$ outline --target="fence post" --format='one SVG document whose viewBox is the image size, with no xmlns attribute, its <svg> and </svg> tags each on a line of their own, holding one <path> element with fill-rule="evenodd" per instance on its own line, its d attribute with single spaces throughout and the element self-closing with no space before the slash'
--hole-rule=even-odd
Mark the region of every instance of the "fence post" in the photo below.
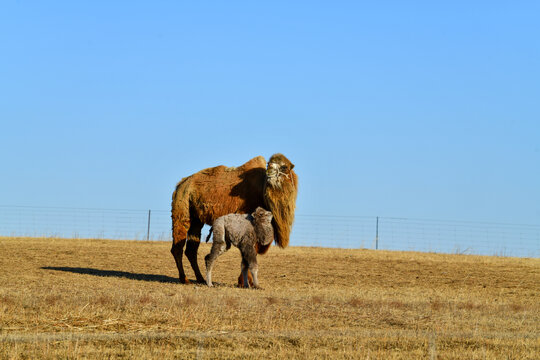
<svg viewBox="0 0 540 360">
<path fill-rule="evenodd" d="M 379 218 L 377 215 L 376 220 L 376 230 L 375 245 L 375 249 L 378 250 L 379 234 Z"/>
<path fill-rule="evenodd" d="M 148 217 L 147 234 L 147 241 L 149 241 L 150 226 L 151 216 L 151 210 L 148 210 Z"/>
</svg>

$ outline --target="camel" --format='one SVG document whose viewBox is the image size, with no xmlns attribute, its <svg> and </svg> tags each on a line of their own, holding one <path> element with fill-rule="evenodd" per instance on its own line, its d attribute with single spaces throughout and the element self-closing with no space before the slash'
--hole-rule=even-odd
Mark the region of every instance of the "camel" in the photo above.
<svg viewBox="0 0 540 360">
<path fill-rule="evenodd" d="M 186 284 L 190 283 L 184 272 L 182 258 L 185 246 L 185 254 L 189 261 L 199 283 L 206 283 L 198 267 L 197 254 L 200 243 L 201 230 L 204 224 L 212 225 L 217 218 L 232 213 L 250 214 L 259 206 L 272 212 L 275 241 L 280 248 L 287 247 L 294 218 L 295 205 L 298 188 L 298 178 L 293 170 L 294 166 L 284 155 L 278 153 L 271 156 L 268 165 L 262 156 L 258 156 L 238 167 L 219 166 L 205 169 L 182 179 L 177 185 L 172 197 L 172 227 L 173 243 L 171 251 L 178 269 L 180 282 Z M 261 245 L 257 243 L 254 247 L 258 254 L 266 254 L 271 244 Z M 241 273 L 239 283 L 244 283 Z"/>
<path fill-rule="evenodd" d="M 239 248 L 242 256 L 241 268 L 243 280 L 243 287 L 248 288 L 248 269 L 252 276 L 252 288 L 259 288 L 258 277 L 257 253 L 255 249 L 255 243 L 264 246 L 271 244 L 274 239 L 274 234 L 272 224 L 272 213 L 259 207 L 251 214 L 231 214 L 223 216 L 215 220 L 211 231 L 206 240 L 208 243 L 212 230 L 214 231 L 212 247 L 210 252 L 205 258 L 207 272 L 206 281 L 209 287 L 213 287 L 211 274 L 213 266 L 218 257 L 230 248 L 231 244 Z"/>
</svg>

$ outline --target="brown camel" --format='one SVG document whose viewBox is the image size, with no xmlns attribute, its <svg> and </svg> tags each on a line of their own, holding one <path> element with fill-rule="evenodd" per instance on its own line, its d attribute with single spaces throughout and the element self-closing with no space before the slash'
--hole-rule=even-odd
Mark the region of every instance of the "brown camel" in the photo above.
<svg viewBox="0 0 540 360">
<path fill-rule="evenodd" d="M 180 282 L 185 284 L 189 283 L 184 271 L 182 263 L 182 256 L 184 245 L 186 245 L 185 253 L 195 273 L 197 282 L 206 283 L 197 263 L 197 253 L 200 242 L 201 230 L 204 224 L 212 225 L 217 218 L 230 213 L 252 213 L 259 206 L 272 212 L 275 241 L 277 245 L 284 249 L 288 244 L 293 221 L 298 182 L 297 176 L 293 170 L 294 165 L 282 154 L 274 154 L 270 159 L 267 167 L 265 160 L 262 156 L 255 157 L 239 167 L 231 167 L 219 166 L 202 170 L 181 180 L 177 185 L 172 198 L 172 225 L 173 243 L 171 252 L 174 257 L 179 273 Z M 263 254 L 268 251 L 270 244 L 266 245 L 256 244 L 257 254 Z M 242 274 L 239 279 L 239 283 L 243 284 Z"/>
</svg>

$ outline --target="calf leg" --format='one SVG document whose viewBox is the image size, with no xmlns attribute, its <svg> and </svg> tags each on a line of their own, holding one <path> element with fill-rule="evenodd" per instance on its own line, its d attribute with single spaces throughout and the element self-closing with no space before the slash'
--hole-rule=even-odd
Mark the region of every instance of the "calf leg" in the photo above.
<svg viewBox="0 0 540 360">
<path fill-rule="evenodd" d="M 214 236 L 211 250 L 209 254 L 205 256 L 206 274 L 206 282 L 209 287 L 213 286 L 211 273 L 216 259 L 227 250 L 226 244 L 224 240 L 223 232 L 218 229 L 214 229 Z"/>
<path fill-rule="evenodd" d="M 248 288 L 248 274 L 251 273 L 253 279 L 252 288 L 259 288 L 258 277 L 258 272 L 257 255 L 254 247 L 248 247 L 241 249 L 242 255 L 242 274 L 244 278 L 244 287 Z"/>
<path fill-rule="evenodd" d="M 252 287 L 255 288 L 259 288 L 258 275 L 258 265 L 255 259 L 255 262 L 253 262 L 248 265 L 249 267 L 250 273 L 252 274 L 253 278 L 253 283 Z"/>
<path fill-rule="evenodd" d="M 243 284 L 240 287 L 249 288 L 248 277 L 248 264 L 244 261 L 246 260 L 242 259 L 241 268 L 241 276 L 243 280 Z"/>
<path fill-rule="evenodd" d="M 226 251 L 226 247 L 225 243 L 218 243 L 214 240 L 211 250 L 209 254 L 205 256 L 206 272 L 206 282 L 209 287 L 213 286 L 211 274 L 215 261 L 218 257 Z"/>
</svg>

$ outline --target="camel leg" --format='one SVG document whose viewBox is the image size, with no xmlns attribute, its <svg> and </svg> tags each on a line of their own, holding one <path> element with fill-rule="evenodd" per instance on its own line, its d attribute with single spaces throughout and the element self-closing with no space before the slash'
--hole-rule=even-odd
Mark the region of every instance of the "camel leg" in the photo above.
<svg viewBox="0 0 540 360">
<path fill-rule="evenodd" d="M 265 254 L 268 250 L 271 244 L 271 243 L 267 245 L 261 245 L 259 242 L 255 243 L 255 250 L 257 254 Z M 239 287 L 243 287 L 244 282 L 244 278 L 242 273 L 241 272 L 238 278 L 238 285 Z M 248 272 L 248 280 L 250 287 L 254 287 L 253 278 L 251 272 Z"/>
<path fill-rule="evenodd" d="M 217 242 L 214 237 L 214 241 L 212 245 L 211 251 L 205 258 L 206 270 L 207 278 L 206 282 L 209 287 L 213 286 L 211 273 L 216 259 L 222 254 L 226 251 L 226 244 L 223 242 Z"/>
<path fill-rule="evenodd" d="M 251 286 L 253 288 L 259 288 L 258 275 L 258 266 L 256 257 L 249 260 L 248 261 L 248 267 L 249 271 L 252 275 L 253 279 Z"/>
<path fill-rule="evenodd" d="M 186 242 L 187 230 L 190 226 L 190 222 L 188 218 L 183 218 L 179 216 L 172 216 L 173 224 L 173 244 L 171 250 L 171 252 L 175 260 L 178 269 L 179 275 L 179 281 L 184 284 L 189 284 L 189 281 L 186 276 L 183 267 L 182 261 L 183 253 L 183 249 Z"/>
<path fill-rule="evenodd" d="M 184 239 L 172 245 L 171 252 L 175 260 L 179 273 L 179 278 L 180 282 L 184 284 L 188 284 L 190 283 L 186 276 L 184 272 L 182 261 L 183 251 L 184 246 L 186 242 L 186 239 Z"/>
<path fill-rule="evenodd" d="M 257 255 L 254 247 L 248 246 L 242 249 L 242 272 L 244 276 L 244 287 L 248 287 L 248 274 L 251 273 L 253 280 L 251 287 L 255 288 L 259 288 L 258 277 L 258 272 Z M 249 268 L 249 272 L 247 271 Z"/>
<path fill-rule="evenodd" d="M 254 288 L 259 289 L 258 274 L 258 264 L 255 262 L 249 264 L 249 271 L 253 276 L 253 281 L 252 288 Z"/>
<path fill-rule="evenodd" d="M 246 288 L 253 287 L 253 279 L 252 275 L 248 270 L 249 266 L 249 262 L 250 257 L 256 256 L 255 249 L 251 246 L 242 244 L 242 245 L 238 246 L 242 256 L 242 270 L 238 278 L 238 286 Z"/>
<path fill-rule="evenodd" d="M 199 269 L 197 256 L 198 250 L 200 244 L 201 230 L 203 225 L 200 221 L 192 219 L 191 225 L 188 231 L 187 243 L 185 253 L 188 259 L 195 274 L 197 282 L 202 283 L 206 283 L 204 278 Z"/>
<path fill-rule="evenodd" d="M 244 261 L 246 260 L 242 259 L 241 268 L 241 275 L 243 279 L 243 284 L 240 286 L 244 288 L 249 288 L 248 279 L 248 273 L 249 275 L 248 268 L 248 264 Z"/>
<path fill-rule="evenodd" d="M 249 271 L 252 275 L 253 273 L 253 284 L 250 286 L 254 289 L 260 289 L 259 284 L 259 280 L 258 275 L 259 271 L 259 267 L 256 262 L 255 264 L 249 264 Z"/>
<path fill-rule="evenodd" d="M 197 282 L 204 283 L 206 282 L 200 271 L 198 264 L 197 258 L 198 248 L 200 244 L 200 241 L 194 240 L 188 238 L 185 253 L 196 276 Z"/>
<path fill-rule="evenodd" d="M 240 287 L 244 287 L 244 277 L 242 272 L 241 272 L 238 278 L 238 286 Z M 253 286 L 253 278 L 250 272 L 248 272 L 247 275 L 249 286 Z"/>
<path fill-rule="evenodd" d="M 211 273 L 215 259 L 210 258 L 211 254 L 207 254 L 205 258 L 206 270 L 206 282 L 209 287 L 211 287 L 213 286 Z"/>
</svg>

